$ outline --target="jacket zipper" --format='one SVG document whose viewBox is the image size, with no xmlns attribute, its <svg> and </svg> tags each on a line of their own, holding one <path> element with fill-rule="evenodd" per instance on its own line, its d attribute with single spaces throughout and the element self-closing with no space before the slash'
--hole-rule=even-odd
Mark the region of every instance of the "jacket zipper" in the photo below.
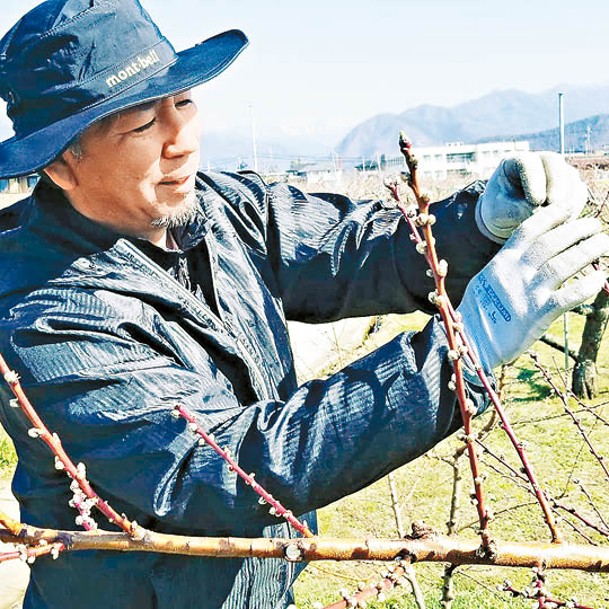
<svg viewBox="0 0 609 609">
<path fill-rule="evenodd" d="M 247 346 L 239 337 L 230 324 L 210 310 L 205 309 L 197 298 L 177 281 L 173 281 L 171 288 L 176 290 L 175 284 L 182 300 L 191 307 L 214 329 L 224 333 L 234 341 L 238 348 L 239 354 L 245 361 L 255 380 L 257 392 L 261 399 L 273 399 L 255 361 L 249 352 Z M 121 240 L 116 245 L 125 245 L 132 256 L 155 275 L 162 283 L 166 283 L 169 276 L 157 265 L 146 257 L 129 241 Z"/>
<path fill-rule="evenodd" d="M 262 377 L 255 362 L 250 355 L 246 345 L 242 342 L 229 324 L 211 311 L 207 311 L 193 295 L 177 281 L 175 281 L 185 301 L 196 310 L 200 311 L 202 318 L 209 322 L 214 329 L 224 332 L 233 339 L 239 348 L 240 353 L 249 368 L 253 373 L 260 388 L 268 399 L 272 399 L 269 394 L 266 383 Z M 128 241 L 123 241 L 135 258 L 157 276 L 164 283 L 168 277 L 162 269 L 139 252 L 137 248 Z M 295 565 L 287 560 L 287 572 L 286 583 L 280 597 L 284 598 L 293 583 Z M 281 527 L 289 538 L 295 539 L 299 535 L 286 523 L 282 523 Z M 214 285 L 214 295 L 218 304 L 216 290 Z M 210 254 L 210 263 L 212 262 Z"/>
<path fill-rule="evenodd" d="M 257 383 L 267 399 L 273 399 L 270 395 L 266 384 L 248 350 L 246 345 L 241 341 L 229 324 L 211 311 L 206 310 L 199 301 L 177 281 L 175 281 L 184 300 L 196 310 L 200 311 L 202 318 L 209 322 L 214 329 L 224 332 L 234 340 L 248 367 L 254 375 Z M 165 283 L 168 277 L 162 269 L 143 255 L 134 245 L 127 241 L 122 241 L 128 248 L 134 257 L 158 277 L 161 282 Z M 287 561 L 287 572 L 286 583 L 280 597 L 284 598 L 293 583 L 295 564 Z M 289 538 L 298 538 L 297 532 L 284 522 L 281 526 Z M 215 285 L 213 288 L 219 312 L 220 310 Z M 211 251 L 207 250 L 210 255 L 210 265 L 212 262 Z"/>
</svg>

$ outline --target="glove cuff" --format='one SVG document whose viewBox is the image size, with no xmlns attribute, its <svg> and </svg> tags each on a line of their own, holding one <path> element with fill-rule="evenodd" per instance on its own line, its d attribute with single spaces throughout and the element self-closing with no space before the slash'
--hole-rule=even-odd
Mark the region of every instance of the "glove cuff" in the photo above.
<svg viewBox="0 0 609 609">
<path fill-rule="evenodd" d="M 502 363 L 501 359 L 494 346 L 489 340 L 493 337 L 492 332 L 488 326 L 488 320 L 480 309 L 480 304 L 475 295 L 470 290 L 471 286 L 469 286 L 463 299 L 457 310 L 461 318 L 467 339 L 475 357 L 482 368 L 488 374 L 492 374 L 493 369 Z M 474 375 L 476 371 L 470 370 Z"/>
<path fill-rule="evenodd" d="M 478 406 L 476 415 L 483 413 L 488 407 L 491 401 L 489 396 L 486 391 L 485 386 L 478 374 L 478 372 L 471 364 L 468 358 L 462 359 L 462 369 L 463 377 L 467 385 L 467 390 L 470 398 L 476 396 L 474 400 Z M 482 364 L 479 365 L 485 373 L 494 391 L 496 388 L 496 383 L 494 375 L 491 368 L 487 368 Z M 440 315 L 435 316 L 437 325 L 440 327 L 446 339 L 448 349 L 448 339 L 445 327 L 441 320 Z"/>
</svg>

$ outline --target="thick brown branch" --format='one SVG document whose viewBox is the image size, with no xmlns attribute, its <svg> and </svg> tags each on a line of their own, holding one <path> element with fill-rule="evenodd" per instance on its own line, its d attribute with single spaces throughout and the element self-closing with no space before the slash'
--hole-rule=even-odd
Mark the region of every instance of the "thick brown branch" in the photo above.
<svg viewBox="0 0 609 609">
<path fill-rule="evenodd" d="M 337 560 L 342 561 L 363 560 L 393 561 L 399 556 L 420 562 L 449 562 L 456 565 L 470 564 L 515 567 L 532 567 L 542 564 L 551 569 L 574 569 L 592 572 L 609 572 L 609 547 L 594 547 L 560 543 L 525 543 L 496 541 L 496 554 L 480 552 L 480 545 L 476 539 L 466 540 L 440 535 L 431 534 L 419 539 L 394 540 L 380 539 L 350 539 L 316 538 L 285 539 L 281 538 L 223 538 L 187 537 L 157 533 L 140 528 L 141 538 L 135 539 L 126 534 L 101 531 L 57 531 L 27 527 L 27 539 L 22 538 L 22 542 L 61 542 L 70 551 L 95 550 L 139 551 L 221 558 L 247 557 L 283 558 L 293 561 Z"/>
</svg>

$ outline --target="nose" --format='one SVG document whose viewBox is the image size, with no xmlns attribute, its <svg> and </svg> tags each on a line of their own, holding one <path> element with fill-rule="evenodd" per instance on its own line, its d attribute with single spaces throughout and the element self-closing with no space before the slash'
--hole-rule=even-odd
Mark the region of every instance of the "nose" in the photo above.
<svg viewBox="0 0 609 609">
<path fill-rule="evenodd" d="M 182 109 L 176 108 L 173 103 L 165 108 L 166 118 L 166 135 L 163 148 L 163 156 L 167 158 L 173 158 L 191 155 L 199 150 L 200 130 L 200 125 L 197 112 L 195 107 L 186 112 Z"/>
</svg>

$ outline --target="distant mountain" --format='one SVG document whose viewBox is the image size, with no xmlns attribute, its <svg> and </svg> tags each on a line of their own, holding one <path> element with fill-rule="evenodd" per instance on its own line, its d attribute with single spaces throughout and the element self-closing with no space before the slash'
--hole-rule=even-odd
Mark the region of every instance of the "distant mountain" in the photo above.
<svg viewBox="0 0 609 609">
<path fill-rule="evenodd" d="M 609 145 L 609 114 L 600 114 L 570 123 L 565 124 L 565 140 L 564 144 L 566 152 L 575 152 L 596 151 Z M 532 133 L 517 134 L 514 139 L 521 140 L 528 140 L 531 150 L 559 150 L 559 131 L 558 127 L 553 129 Z M 475 143 L 496 141 L 499 136 L 491 136 L 476 141 Z"/>
<path fill-rule="evenodd" d="M 450 107 L 423 105 L 407 110 L 400 114 L 381 114 L 368 119 L 349 132 L 336 148 L 342 158 L 370 158 L 378 154 L 395 155 L 397 148 L 397 137 L 400 130 L 405 131 L 414 144 L 420 146 L 438 145 L 459 141 L 467 143 L 506 137 L 524 139 L 523 134 L 535 134 L 553 129 L 558 123 L 558 92 L 564 93 L 565 121 L 573 122 L 609 111 L 609 85 L 597 86 L 570 86 L 564 85 L 535 94 L 513 90 L 493 92 L 478 99 Z M 602 143 L 609 143 L 608 138 Z"/>
</svg>

